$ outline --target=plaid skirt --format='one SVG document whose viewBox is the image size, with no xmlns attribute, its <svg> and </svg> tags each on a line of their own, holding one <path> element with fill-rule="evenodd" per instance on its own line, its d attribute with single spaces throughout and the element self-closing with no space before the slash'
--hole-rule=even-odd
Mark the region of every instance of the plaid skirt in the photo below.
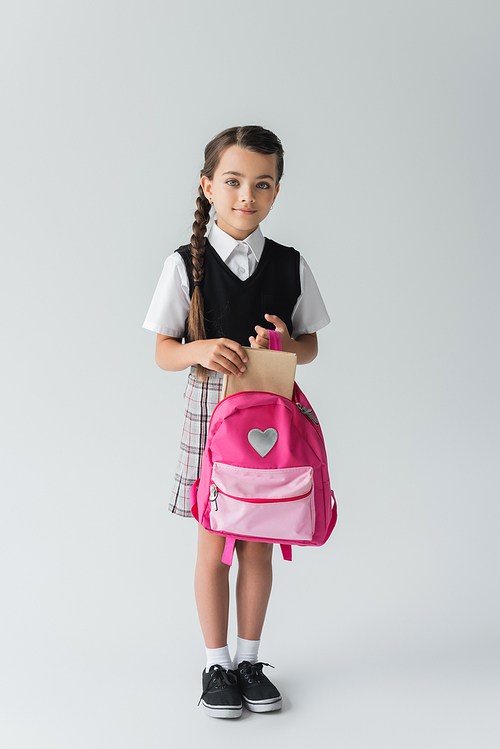
<svg viewBox="0 0 500 749">
<path fill-rule="evenodd" d="M 191 367 L 184 395 L 185 415 L 181 440 L 179 460 L 177 465 L 169 510 L 175 514 L 185 517 L 191 517 L 189 490 L 192 485 L 200 475 L 202 457 L 207 437 L 210 419 L 214 409 L 220 399 L 223 381 L 223 375 L 211 371 L 206 382 L 195 380 L 196 367 Z"/>
</svg>

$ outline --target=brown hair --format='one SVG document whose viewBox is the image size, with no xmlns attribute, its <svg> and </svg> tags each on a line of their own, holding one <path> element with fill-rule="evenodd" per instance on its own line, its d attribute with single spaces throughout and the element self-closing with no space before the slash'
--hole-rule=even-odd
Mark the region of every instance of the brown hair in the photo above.
<svg viewBox="0 0 500 749">
<path fill-rule="evenodd" d="M 276 154 L 277 184 L 279 183 L 283 173 L 284 161 L 284 153 L 281 142 L 273 132 L 257 125 L 228 128 L 217 135 L 208 143 L 205 149 L 205 162 L 199 176 L 212 180 L 223 153 L 229 147 L 234 145 L 240 148 L 262 154 Z M 188 333 L 190 340 L 197 340 L 206 339 L 206 334 L 204 316 L 204 301 L 200 286 L 204 273 L 205 234 L 210 217 L 211 205 L 200 185 L 196 202 L 195 219 L 192 228 L 193 233 L 191 237 L 191 254 L 194 286 L 188 320 Z M 197 368 L 197 377 L 206 380 L 207 370 L 198 363 Z"/>
</svg>

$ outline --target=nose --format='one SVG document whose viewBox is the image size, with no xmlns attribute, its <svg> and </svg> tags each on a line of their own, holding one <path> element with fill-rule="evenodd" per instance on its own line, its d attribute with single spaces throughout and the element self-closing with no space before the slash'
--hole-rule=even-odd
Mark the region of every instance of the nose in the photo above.
<svg viewBox="0 0 500 749">
<path fill-rule="evenodd" d="M 242 185 L 240 191 L 239 197 L 241 202 L 246 203 L 251 203 L 255 202 L 255 198 L 252 189 L 250 185 Z"/>
</svg>

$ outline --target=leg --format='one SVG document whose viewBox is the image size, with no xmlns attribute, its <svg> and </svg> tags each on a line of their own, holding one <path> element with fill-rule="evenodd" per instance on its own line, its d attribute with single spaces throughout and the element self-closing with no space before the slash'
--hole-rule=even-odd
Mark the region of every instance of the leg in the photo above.
<svg viewBox="0 0 500 749">
<path fill-rule="evenodd" d="M 236 587 L 238 630 L 239 637 L 250 640 L 256 640 L 260 639 L 272 586 L 272 556 L 273 544 L 237 540 L 236 545 L 239 566 Z"/>
<path fill-rule="evenodd" d="M 198 542 L 198 551 L 195 575 L 195 594 L 200 622 L 205 642 L 206 648 L 219 648 L 227 645 L 227 637 L 229 606 L 229 567 L 221 561 L 225 541 L 223 537 L 211 533 L 199 525 Z"/>
<path fill-rule="evenodd" d="M 221 561 L 225 541 L 223 537 L 210 533 L 200 525 L 198 539 L 198 552 L 195 576 L 195 592 L 200 622 L 207 649 L 225 648 L 228 661 L 227 636 L 229 605 L 229 567 Z M 242 703 L 237 684 L 237 679 L 234 673 L 225 669 L 231 668 L 231 664 L 225 664 L 218 660 L 216 664 L 202 670 L 202 696 L 200 700 L 206 713 L 211 717 L 224 718 L 239 718 L 242 713 Z"/>
<path fill-rule="evenodd" d="M 260 640 L 261 633 L 265 617 L 272 584 L 272 544 L 256 542 L 247 542 L 237 541 L 236 545 L 239 563 L 239 569 L 237 581 L 237 592 L 238 636 L 247 640 Z M 279 710 L 283 704 L 279 691 L 262 672 L 262 663 L 255 664 L 246 660 L 235 665 L 239 688 L 243 702 L 251 712 L 266 712 Z"/>
</svg>

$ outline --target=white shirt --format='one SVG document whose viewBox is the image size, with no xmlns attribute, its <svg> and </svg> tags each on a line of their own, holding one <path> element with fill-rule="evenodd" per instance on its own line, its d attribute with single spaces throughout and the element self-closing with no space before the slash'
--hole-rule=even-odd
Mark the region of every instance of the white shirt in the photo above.
<svg viewBox="0 0 500 749">
<path fill-rule="evenodd" d="M 184 262 L 180 254 L 174 251 L 166 260 L 144 323 L 143 327 L 156 333 L 177 338 L 183 337 L 190 306 L 189 282 Z M 259 227 L 243 241 L 236 240 L 222 230 L 214 222 L 208 235 L 208 241 L 233 273 L 243 280 L 247 279 L 255 270 L 263 252 L 265 240 Z M 327 325 L 330 319 L 313 275 L 305 260 L 300 255 L 300 264 L 299 268 L 301 292 L 291 316 L 293 329 L 289 334 L 295 338 L 301 335 L 316 332 Z"/>
</svg>

